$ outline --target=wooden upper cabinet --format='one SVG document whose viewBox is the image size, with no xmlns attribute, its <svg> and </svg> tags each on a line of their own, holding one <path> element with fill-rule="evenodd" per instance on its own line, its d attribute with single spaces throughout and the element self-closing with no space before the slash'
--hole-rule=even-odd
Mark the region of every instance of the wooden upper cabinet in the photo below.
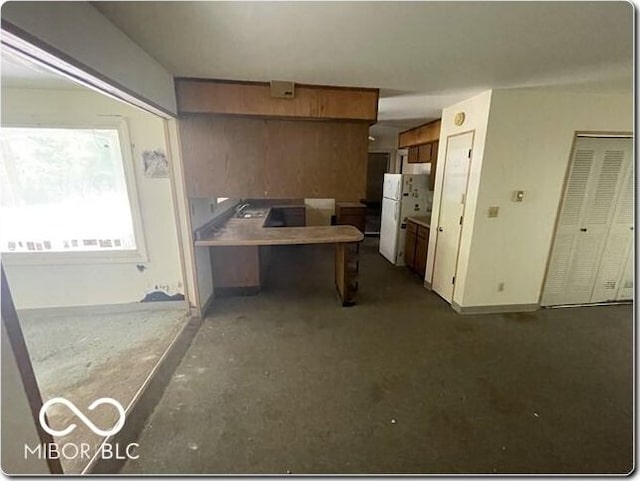
<svg viewBox="0 0 640 481">
<path fill-rule="evenodd" d="M 323 119 L 376 122 L 378 105 L 379 89 L 321 86 L 296 84 L 293 99 L 272 98 L 269 83 L 175 78 L 178 114 L 216 114 L 307 119 Z"/>
<path fill-rule="evenodd" d="M 436 150 L 436 156 L 437 154 L 437 142 L 433 142 L 431 143 L 418 145 L 409 147 L 408 152 L 408 163 L 428 163 L 432 162 L 433 157 L 434 145 Z"/>
<path fill-rule="evenodd" d="M 433 142 L 439 140 L 441 124 L 441 120 L 439 119 L 428 123 L 400 133 L 398 139 L 398 148 L 405 148 Z"/>
<path fill-rule="evenodd" d="M 431 162 L 432 154 L 432 143 L 428 143 L 430 144 L 423 144 L 418 146 L 418 162 L 424 163 L 428 163 Z"/>
<path fill-rule="evenodd" d="M 416 146 L 411 146 L 413 147 L 409 147 L 408 152 L 408 160 L 407 158 L 408 163 L 418 163 L 420 162 L 419 157 L 419 148 Z"/>
</svg>

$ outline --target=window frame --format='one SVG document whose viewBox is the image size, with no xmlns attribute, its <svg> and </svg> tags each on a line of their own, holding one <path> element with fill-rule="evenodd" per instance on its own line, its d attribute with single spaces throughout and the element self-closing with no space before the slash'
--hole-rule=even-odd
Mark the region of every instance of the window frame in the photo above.
<svg viewBox="0 0 640 481">
<path fill-rule="evenodd" d="M 122 116 L 111 115 L 106 117 L 88 119 L 84 121 L 79 119 L 72 122 L 46 121 L 26 121 L 3 122 L 1 128 L 49 128 L 86 130 L 99 129 L 112 129 L 117 131 L 119 141 L 125 181 L 131 214 L 136 245 L 136 249 L 126 249 L 102 251 L 40 252 L 0 252 L 3 264 L 8 266 L 17 265 L 101 264 L 122 263 L 141 263 L 148 262 L 148 255 L 142 219 L 137 183 L 136 167 L 133 161 L 133 145 L 130 139 L 128 126 L 126 118 Z"/>
</svg>

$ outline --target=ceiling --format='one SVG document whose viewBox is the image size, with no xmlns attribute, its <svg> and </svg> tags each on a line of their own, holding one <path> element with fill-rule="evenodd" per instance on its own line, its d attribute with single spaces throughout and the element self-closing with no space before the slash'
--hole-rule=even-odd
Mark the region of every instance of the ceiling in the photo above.
<svg viewBox="0 0 640 481">
<path fill-rule="evenodd" d="M 187 1 L 183 2 L 101 2 L 92 4 L 173 74 L 179 76 L 261 81 L 278 79 L 317 84 L 376 87 L 381 89 L 379 120 L 386 125 L 404 127 L 439 117 L 442 108 L 488 88 L 531 87 L 578 88 L 599 91 L 631 91 L 633 66 L 633 6 L 626 2 L 234 2 Z"/>
<path fill-rule="evenodd" d="M 626 2 L 435 2 L 369 2 L 305 2 L 102 1 L 92 3 L 95 7 L 175 76 L 261 81 L 275 79 L 318 84 L 381 88 L 378 128 L 402 130 L 439 117 L 442 108 L 489 88 L 536 87 L 574 89 L 602 92 L 631 92 L 633 85 L 633 5 Z M 2 55 L 2 81 L 39 82 L 21 65 L 7 61 Z"/>
</svg>

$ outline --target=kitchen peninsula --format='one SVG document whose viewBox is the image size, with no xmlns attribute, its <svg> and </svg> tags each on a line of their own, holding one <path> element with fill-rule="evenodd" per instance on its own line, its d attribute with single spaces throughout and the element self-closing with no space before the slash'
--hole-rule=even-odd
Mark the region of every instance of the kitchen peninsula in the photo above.
<svg viewBox="0 0 640 481">
<path fill-rule="evenodd" d="M 195 242 L 195 247 L 209 247 L 211 259 L 215 291 L 217 295 L 242 294 L 255 294 L 259 292 L 264 281 L 264 267 L 269 247 L 281 245 L 335 244 L 335 283 L 343 305 L 348 306 L 355 304 L 355 298 L 358 285 L 357 275 L 359 242 L 365 237 L 360 230 L 350 225 L 291 227 L 269 227 L 270 221 L 277 207 L 255 209 L 245 216 L 228 218 L 218 225 L 208 226 L 198 231 Z"/>
</svg>

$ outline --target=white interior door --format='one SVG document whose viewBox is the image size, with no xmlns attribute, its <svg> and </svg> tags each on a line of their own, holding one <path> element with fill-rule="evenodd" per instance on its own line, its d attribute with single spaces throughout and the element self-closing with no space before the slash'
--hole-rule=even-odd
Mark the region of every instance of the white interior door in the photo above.
<svg viewBox="0 0 640 481">
<path fill-rule="evenodd" d="M 446 300 L 452 303 L 460 239 L 461 225 L 471 157 L 471 152 L 473 141 L 473 132 L 447 137 L 443 182 L 441 193 L 440 206 L 432 284 L 433 290 Z"/>
<path fill-rule="evenodd" d="M 568 179 L 564 194 L 542 299 L 541 305 L 577 304 L 598 302 L 610 296 L 611 277 L 613 276 L 613 296 L 617 291 L 617 281 L 620 277 L 626 253 L 626 240 L 619 236 L 613 235 L 611 229 L 619 196 L 631 158 L 631 140 L 618 138 L 577 138 Z"/>
</svg>

